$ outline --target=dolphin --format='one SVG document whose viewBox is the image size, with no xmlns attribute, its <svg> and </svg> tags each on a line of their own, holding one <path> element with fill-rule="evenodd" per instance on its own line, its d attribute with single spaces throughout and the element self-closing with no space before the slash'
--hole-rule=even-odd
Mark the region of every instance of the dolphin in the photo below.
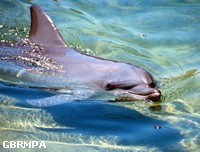
<svg viewBox="0 0 200 152">
<path fill-rule="evenodd" d="M 55 96 L 60 97 L 58 101 L 49 103 L 48 100 L 41 100 L 40 106 L 51 106 L 60 104 L 63 97 L 67 97 L 70 100 L 80 100 L 93 97 L 98 93 L 101 94 L 106 92 L 106 93 L 115 97 L 115 101 L 126 101 L 145 100 L 155 102 L 160 101 L 161 93 L 156 87 L 156 82 L 151 74 L 145 70 L 128 63 L 105 59 L 95 56 L 83 53 L 78 50 L 69 47 L 64 41 L 53 22 L 43 9 L 36 5 L 30 7 L 31 19 L 31 26 L 28 39 L 15 43 L 0 43 L 0 81 L 13 86 L 24 87 L 44 90 L 52 92 L 56 92 Z M 38 106 L 36 103 L 30 101 L 29 103 Z"/>
</svg>

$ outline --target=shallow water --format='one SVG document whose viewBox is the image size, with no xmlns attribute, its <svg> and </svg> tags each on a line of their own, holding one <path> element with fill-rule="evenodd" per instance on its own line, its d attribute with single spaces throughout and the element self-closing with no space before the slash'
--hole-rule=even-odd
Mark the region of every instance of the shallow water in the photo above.
<svg viewBox="0 0 200 152">
<path fill-rule="evenodd" d="M 171 1 L 163 0 L 157 0 L 151 1 L 145 0 L 135 1 L 137 0 L 97 1 L 88 0 L 84 1 L 80 0 L 76 1 L 70 0 L 66 1 L 12 0 L 1 0 L 0 5 L 0 38 L 1 42 L 12 42 L 25 38 L 28 34 L 30 21 L 29 16 L 29 7 L 33 4 L 39 5 L 45 9 L 56 25 L 65 40 L 71 47 L 75 47 L 85 52 L 105 58 L 128 62 L 143 67 L 152 73 L 159 84 L 159 88 L 163 95 L 161 102 L 157 104 L 152 104 L 144 102 L 120 103 L 109 103 L 105 101 L 98 101 L 72 102 L 48 108 L 36 108 L 27 106 L 23 104 L 24 99 L 31 98 L 40 98 L 48 96 L 50 94 L 41 91 L 0 86 L 0 151 L 11 151 L 3 148 L 3 141 L 8 140 L 28 141 L 33 140 L 45 141 L 47 149 L 25 149 L 29 151 L 124 151 L 198 151 L 200 143 L 200 61 L 200 22 L 199 18 L 200 14 L 200 2 L 197 0 L 187 0 L 183 1 L 175 0 Z M 16 149 L 16 151 L 21 151 L 21 149 Z"/>
</svg>

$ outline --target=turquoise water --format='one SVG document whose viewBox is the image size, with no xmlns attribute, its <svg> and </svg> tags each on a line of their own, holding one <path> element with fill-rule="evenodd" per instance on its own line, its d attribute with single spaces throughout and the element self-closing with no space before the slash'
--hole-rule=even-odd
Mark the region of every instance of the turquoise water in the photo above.
<svg viewBox="0 0 200 152">
<path fill-rule="evenodd" d="M 64 39 L 69 45 L 87 53 L 102 57 L 131 63 L 143 67 L 152 73 L 159 84 L 159 88 L 163 95 L 161 102 L 157 104 L 152 104 L 144 102 L 120 103 L 113 103 L 98 101 L 72 102 L 48 108 L 39 108 L 29 107 L 22 104 L 24 99 L 31 98 L 39 98 L 49 96 L 46 92 L 35 90 L 14 88 L 0 85 L 0 151 L 13 151 L 8 149 L 3 149 L 3 141 L 8 140 L 28 141 L 32 140 L 45 141 L 47 149 L 23 149 L 29 151 L 131 151 L 198 151 L 200 147 L 200 65 L 200 2 L 197 0 L 156 0 L 152 1 L 146 0 L 116 0 L 111 1 L 73 0 L 57 1 L 49 0 L 45 1 L 33 0 L 2 0 L 0 3 L 0 38 L 1 42 L 12 42 L 25 38 L 28 34 L 30 24 L 29 7 L 33 4 L 39 5 L 45 9 L 56 25 Z M 14 149 L 17 151 L 22 151 L 22 149 Z"/>
</svg>

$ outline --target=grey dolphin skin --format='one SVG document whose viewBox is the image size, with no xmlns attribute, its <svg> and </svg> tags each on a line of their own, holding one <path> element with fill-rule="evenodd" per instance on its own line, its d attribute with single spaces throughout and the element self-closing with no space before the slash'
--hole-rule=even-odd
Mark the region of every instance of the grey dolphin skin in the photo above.
<svg viewBox="0 0 200 152">
<path fill-rule="evenodd" d="M 144 70 L 128 63 L 119 62 L 90 55 L 84 53 L 69 47 L 64 41 L 52 21 L 42 8 L 35 5 L 31 7 L 31 28 L 28 39 L 15 44 L 3 43 L 0 44 L 0 81 L 13 86 L 21 86 L 29 88 L 33 88 L 56 92 L 55 97 L 60 95 L 71 98 L 71 101 L 74 96 L 74 100 L 79 99 L 89 98 L 96 95 L 96 93 L 105 93 L 113 95 L 117 101 L 127 101 L 144 100 L 156 102 L 160 100 L 161 92 L 156 87 L 155 82 L 151 74 Z M 44 99 L 45 104 L 40 103 L 40 106 L 50 106 L 60 104 L 59 102 L 49 104 Z"/>
</svg>

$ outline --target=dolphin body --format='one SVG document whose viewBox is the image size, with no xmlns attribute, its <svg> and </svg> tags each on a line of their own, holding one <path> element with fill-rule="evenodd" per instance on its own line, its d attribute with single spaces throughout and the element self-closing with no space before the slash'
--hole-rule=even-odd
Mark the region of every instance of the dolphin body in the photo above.
<svg viewBox="0 0 200 152">
<path fill-rule="evenodd" d="M 10 85 L 24 87 L 33 88 L 57 92 L 56 97 L 60 97 L 56 102 L 52 102 L 55 97 L 51 100 L 42 100 L 38 102 L 34 101 L 29 101 L 30 104 L 41 107 L 57 105 L 63 102 L 63 97 L 67 97 L 68 100 L 79 100 L 92 97 L 97 93 L 101 93 L 105 92 L 112 95 L 120 100 L 115 101 L 137 100 L 160 101 L 161 94 L 159 90 L 155 88 L 155 82 L 151 74 L 143 69 L 134 66 L 128 63 L 119 62 L 98 57 L 80 52 L 72 48 L 68 47 L 59 33 L 56 27 L 52 21 L 42 8 L 34 5 L 30 8 L 31 12 L 31 28 L 28 39 L 15 44 L 3 43 L 0 44 L 0 80 Z"/>
</svg>

